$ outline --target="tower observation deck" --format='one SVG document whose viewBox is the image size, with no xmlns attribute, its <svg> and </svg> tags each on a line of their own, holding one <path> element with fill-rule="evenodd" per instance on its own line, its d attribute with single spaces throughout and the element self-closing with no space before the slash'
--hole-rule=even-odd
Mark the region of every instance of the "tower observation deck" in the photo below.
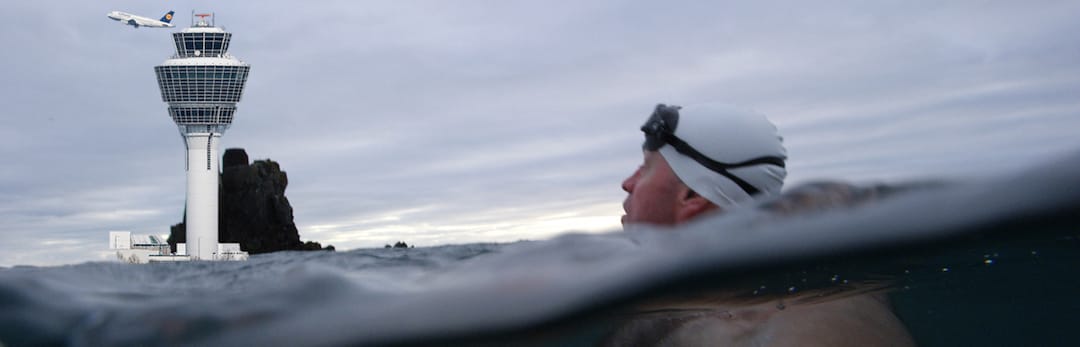
<svg viewBox="0 0 1080 347">
<path fill-rule="evenodd" d="M 188 253 L 193 259 L 212 260 L 218 251 L 218 198 L 219 164 L 218 148 L 221 137 L 232 123 L 250 69 L 249 65 L 232 56 L 228 52 L 231 34 L 205 20 L 208 15 L 195 15 L 201 18 L 190 27 L 173 34 L 176 54 L 155 69 L 163 101 L 168 103 L 168 113 L 177 125 L 187 150 L 186 247 Z"/>
</svg>

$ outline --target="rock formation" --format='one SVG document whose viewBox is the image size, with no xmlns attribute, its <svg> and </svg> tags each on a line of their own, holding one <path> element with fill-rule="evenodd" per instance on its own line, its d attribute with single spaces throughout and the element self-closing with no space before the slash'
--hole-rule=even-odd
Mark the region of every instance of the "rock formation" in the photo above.
<svg viewBox="0 0 1080 347">
<path fill-rule="evenodd" d="M 293 218 L 293 210 L 284 192 L 288 182 L 286 173 L 280 169 L 279 163 L 269 160 L 258 160 L 249 164 L 246 152 L 238 147 L 225 150 L 219 192 L 219 243 L 239 243 L 244 251 L 255 254 L 287 250 L 320 250 L 324 249 L 318 242 L 301 242 Z M 175 252 L 176 243 L 184 241 L 186 232 L 185 222 L 171 226 L 171 233 L 168 242 Z M 327 246 L 325 249 L 333 250 L 333 246 Z"/>
<path fill-rule="evenodd" d="M 411 246 L 404 242 L 400 241 L 399 241 L 392 246 L 388 244 L 385 245 L 384 248 L 415 248 L 415 246 Z"/>
</svg>

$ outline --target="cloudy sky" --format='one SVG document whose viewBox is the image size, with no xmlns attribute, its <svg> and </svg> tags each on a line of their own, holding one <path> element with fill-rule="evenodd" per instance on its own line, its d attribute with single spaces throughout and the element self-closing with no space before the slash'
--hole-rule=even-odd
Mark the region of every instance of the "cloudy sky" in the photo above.
<svg viewBox="0 0 1080 347">
<path fill-rule="evenodd" d="M 132 29 L 104 17 L 112 9 L 156 17 L 173 8 L 179 28 L 189 25 L 192 10 L 217 12 L 217 24 L 234 33 L 231 52 L 253 66 L 235 122 L 223 139 L 223 147 L 244 147 L 252 158 L 278 160 L 289 177 L 288 193 L 302 238 L 346 249 L 377 247 L 400 240 L 420 246 L 549 238 L 565 231 L 617 231 L 623 194 L 618 184 L 641 162 L 639 127 L 657 102 L 688 104 L 721 101 L 759 110 L 776 123 L 790 152 L 788 187 L 820 178 L 880 183 L 929 178 L 972 179 L 1021 169 L 1080 149 L 1080 3 L 1073 1 L 812 1 L 436 1 L 262 1 L 257 4 L 215 1 L 130 1 L 5 1 L 0 6 L 3 52 L 0 132 L 0 266 L 66 264 L 105 259 L 109 229 L 163 235 L 182 218 L 185 191 L 184 148 L 157 89 L 153 68 L 172 55 L 171 29 Z"/>
</svg>

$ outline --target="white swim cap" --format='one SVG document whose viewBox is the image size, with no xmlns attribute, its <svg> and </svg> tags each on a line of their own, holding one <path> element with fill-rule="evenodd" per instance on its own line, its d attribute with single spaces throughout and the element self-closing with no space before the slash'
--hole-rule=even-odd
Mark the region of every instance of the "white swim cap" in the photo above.
<svg viewBox="0 0 1080 347">
<path fill-rule="evenodd" d="M 722 104 L 701 104 L 683 108 L 660 104 L 650 119 L 642 128 L 646 135 L 645 149 L 659 151 L 680 180 L 695 192 L 719 206 L 732 206 L 747 202 L 755 198 L 780 193 L 786 173 L 785 165 L 786 151 L 775 126 L 759 113 Z"/>
</svg>

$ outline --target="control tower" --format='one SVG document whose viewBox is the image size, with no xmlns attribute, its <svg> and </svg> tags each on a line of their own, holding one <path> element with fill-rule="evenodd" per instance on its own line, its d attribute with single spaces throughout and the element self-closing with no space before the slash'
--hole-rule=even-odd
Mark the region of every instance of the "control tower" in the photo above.
<svg viewBox="0 0 1080 347">
<path fill-rule="evenodd" d="M 214 25 L 212 14 L 194 14 L 192 26 L 172 34 L 177 53 L 155 69 L 163 101 L 169 104 L 168 113 L 177 125 L 186 147 L 187 190 L 186 195 L 186 250 L 191 259 L 214 260 L 218 252 L 219 143 L 224 132 L 232 123 L 250 68 L 248 64 L 228 54 L 231 34 Z"/>
</svg>

